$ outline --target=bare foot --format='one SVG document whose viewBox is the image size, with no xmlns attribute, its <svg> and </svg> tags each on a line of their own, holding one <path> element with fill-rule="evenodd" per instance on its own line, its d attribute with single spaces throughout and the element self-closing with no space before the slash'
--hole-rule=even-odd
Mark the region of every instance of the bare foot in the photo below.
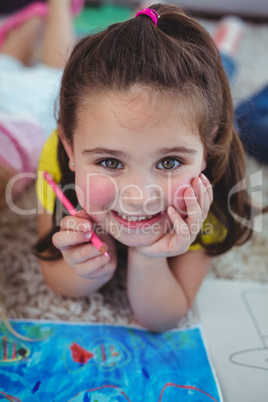
<svg viewBox="0 0 268 402">
<path fill-rule="evenodd" d="M 8 32 L 3 43 L 1 47 L 1 53 L 7 54 L 19 60 L 23 65 L 29 65 L 33 56 L 34 46 L 36 39 L 41 32 L 44 25 L 44 18 L 38 17 L 33 17 L 17 27 L 13 29 Z"/>
</svg>

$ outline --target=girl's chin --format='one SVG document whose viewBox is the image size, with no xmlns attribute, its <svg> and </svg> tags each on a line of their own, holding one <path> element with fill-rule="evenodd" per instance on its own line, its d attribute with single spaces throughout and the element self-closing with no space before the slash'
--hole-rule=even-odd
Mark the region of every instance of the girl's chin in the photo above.
<svg viewBox="0 0 268 402">
<path fill-rule="evenodd" d="M 149 235 L 145 236 L 140 234 L 135 236 L 132 235 L 124 236 L 123 237 L 122 234 L 116 238 L 115 236 L 115 239 L 126 246 L 131 247 L 144 247 L 149 246 L 158 241 L 164 234 L 158 235 Z"/>
</svg>

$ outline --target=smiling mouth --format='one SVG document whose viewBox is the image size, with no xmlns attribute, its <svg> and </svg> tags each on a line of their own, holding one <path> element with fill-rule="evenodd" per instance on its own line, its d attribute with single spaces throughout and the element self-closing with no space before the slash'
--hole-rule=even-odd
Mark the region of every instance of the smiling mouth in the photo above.
<svg viewBox="0 0 268 402">
<path fill-rule="evenodd" d="M 138 216 L 132 215 L 120 214 L 119 212 L 115 212 L 119 217 L 125 221 L 130 222 L 139 222 L 148 221 L 154 218 L 159 215 L 160 215 L 160 213 L 153 215 L 146 215 Z"/>
<path fill-rule="evenodd" d="M 161 214 L 161 212 L 153 215 L 145 215 L 139 216 L 123 214 L 115 211 L 112 212 L 124 221 L 129 222 L 144 222 L 149 221 L 160 216 Z"/>
</svg>

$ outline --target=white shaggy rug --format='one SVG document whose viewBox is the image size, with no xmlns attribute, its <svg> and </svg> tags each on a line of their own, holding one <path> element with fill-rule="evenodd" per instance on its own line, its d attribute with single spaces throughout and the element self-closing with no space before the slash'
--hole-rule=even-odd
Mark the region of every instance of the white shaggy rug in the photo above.
<svg viewBox="0 0 268 402">
<path fill-rule="evenodd" d="M 97 322 L 115 323 L 120 324 L 134 323 L 133 317 L 130 310 L 126 293 L 124 271 L 100 291 L 84 299 L 75 300 L 62 297 L 51 292 L 44 282 L 39 269 L 37 260 L 32 254 L 31 249 L 37 238 L 37 218 L 36 214 L 23 216 L 6 209 L 0 213 L 0 299 L 6 310 L 9 318 L 23 318 Z M 263 282 L 268 282 L 268 214 L 259 218 L 262 222 L 262 231 L 254 232 L 253 238 L 245 245 L 235 248 L 222 256 L 215 258 L 208 276 L 221 279 L 222 278 L 233 280 L 251 280 Z M 242 41 L 237 56 L 239 72 L 236 82 L 232 90 L 235 102 L 245 99 L 268 83 L 267 60 L 268 24 L 253 24 L 247 23 Z M 262 170 L 262 181 L 263 205 L 268 205 L 268 166 L 265 167 L 248 157 L 248 175 Z M 35 208 L 36 203 L 34 186 L 30 186 L 16 205 L 25 209 Z M 214 23 L 210 21 L 202 21 L 209 31 L 213 31 Z"/>
</svg>

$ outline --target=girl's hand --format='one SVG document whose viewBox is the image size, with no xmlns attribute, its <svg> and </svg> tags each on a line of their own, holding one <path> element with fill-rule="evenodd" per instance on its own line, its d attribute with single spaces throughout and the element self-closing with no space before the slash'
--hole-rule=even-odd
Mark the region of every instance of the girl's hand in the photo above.
<svg viewBox="0 0 268 402">
<path fill-rule="evenodd" d="M 192 181 L 192 186 L 188 188 L 184 191 L 184 198 L 186 206 L 186 210 L 187 214 L 185 218 L 180 215 L 172 205 L 168 209 L 169 217 L 173 225 L 172 229 L 168 232 L 160 239 L 151 245 L 143 247 L 137 248 L 137 251 L 144 255 L 151 257 L 170 257 L 179 255 L 186 252 L 195 239 L 201 228 L 203 222 L 206 218 L 213 200 L 213 191 L 209 180 L 201 173 L 199 177 L 195 177 Z"/>
<path fill-rule="evenodd" d="M 102 235 L 101 238 L 105 245 L 109 254 L 109 258 L 100 253 L 90 241 L 92 234 L 92 223 L 89 216 L 83 211 L 79 211 L 75 217 L 69 216 L 64 217 L 61 222 L 61 230 L 53 235 L 52 242 L 61 252 L 66 263 L 75 271 L 78 276 L 88 279 L 102 278 L 106 278 L 107 280 L 113 276 L 117 265 L 117 259 L 115 243 L 112 237 L 107 234 Z"/>
</svg>

